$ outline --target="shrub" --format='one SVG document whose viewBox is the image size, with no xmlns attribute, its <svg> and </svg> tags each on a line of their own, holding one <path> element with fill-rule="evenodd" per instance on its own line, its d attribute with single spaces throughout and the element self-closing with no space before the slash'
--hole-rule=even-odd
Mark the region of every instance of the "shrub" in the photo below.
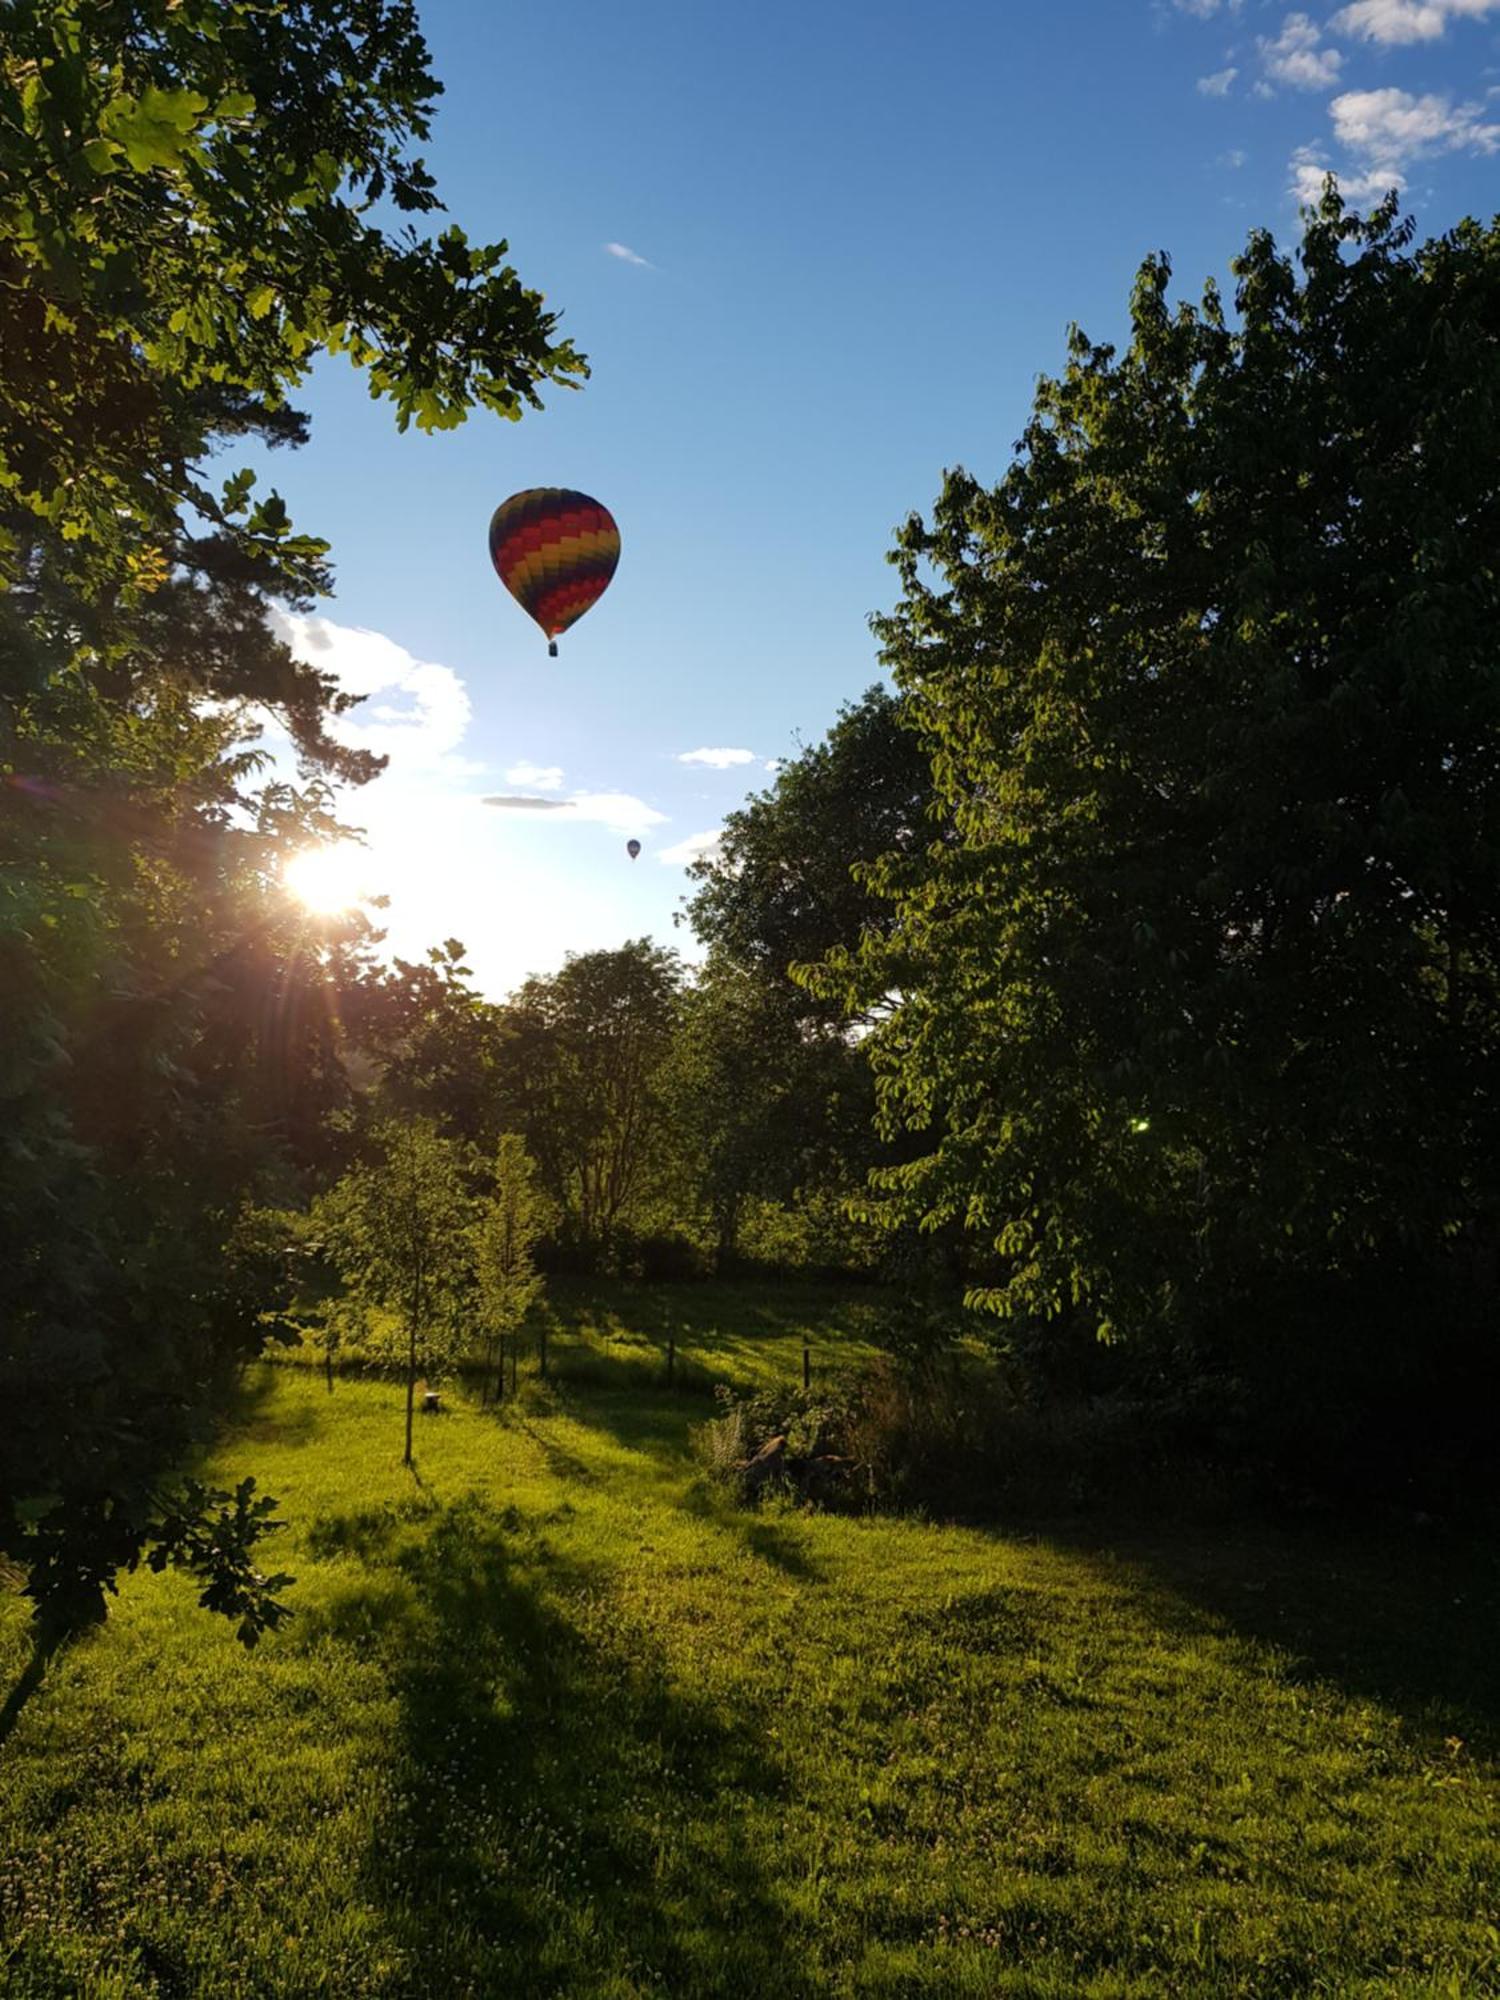
<svg viewBox="0 0 1500 2000">
<path fill-rule="evenodd" d="M 823 1497 L 830 1485 L 842 1486 L 850 1481 L 858 1463 L 851 1448 L 862 1381 L 858 1377 L 845 1389 L 804 1390 L 782 1386 L 745 1395 L 721 1384 L 713 1391 L 720 1413 L 692 1431 L 693 1448 L 711 1476 L 748 1498 L 753 1487 L 745 1475 L 748 1463 L 774 1439 L 784 1438 L 789 1474 L 817 1462 L 820 1477 L 807 1483 Z M 827 1461 L 843 1461 L 835 1469 Z"/>
<path fill-rule="evenodd" d="M 694 1433 L 695 1450 L 710 1475 L 748 1501 L 763 1487 L 747 1470 L 757 1453 L 777 1437 L 786 1439 L 784 1484 L 805 1498 L 836 1507 L 882 1505 L 949 1518 L 986 1519 L 1001 1515 L 1045 1515 L 1084 1510 L 1220 1509 L 1250 1491 L 1247 1474 L 1211 1448 L 1211 1428 L 1189 1398 L 1177 1403 L 1119 1394 L 1027 1404 L 1004 1373 L 949 1354 L 903 1363 L 888 1357 L 871 1364 L 836 1393 L 781 1390 L 745 1395 L 718 1388 L 719 1414 Z"/>
</svg>

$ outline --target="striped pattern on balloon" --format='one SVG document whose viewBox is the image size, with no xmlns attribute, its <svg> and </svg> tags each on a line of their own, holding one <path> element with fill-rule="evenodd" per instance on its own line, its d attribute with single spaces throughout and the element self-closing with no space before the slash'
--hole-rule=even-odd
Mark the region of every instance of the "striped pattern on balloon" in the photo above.
<svg viewBox="0 0 1500 2000">
<path fill-rule="evenodd" d="M 594 605 L 612 580 L 620 555 L 619 529 L 609 511 L 593 498 L 569 488 L 534 488 L 513 495 L 495 510 L 488 532 L 491 561 L 502 582 L 550 640 L 549 653 L 556 656 L 555 638 Z"/>
</svg>

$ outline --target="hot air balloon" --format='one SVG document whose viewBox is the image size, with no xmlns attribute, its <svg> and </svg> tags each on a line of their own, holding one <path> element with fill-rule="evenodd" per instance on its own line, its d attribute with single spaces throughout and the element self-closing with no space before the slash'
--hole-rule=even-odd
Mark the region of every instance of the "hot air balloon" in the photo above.
<svg viewBox="0 0 1500 2000">
<path fill-rule="evenodd" d="M 638 839 L 632 838 L 627 842 L 626 847 L 627 852 L 632 861 L 637 859 L 641 851 L 641 843 Z"/>
<path fill-rule="evenodd" d="M 491 563 L 505 586 L 547 635 L 549 656 L 557 656 L 556 637 L 592 607 L 611 581 L 620 556 L 620 532 L 608 510 L 587 495 L 569 489 L 536 487 L 512 495 L 495 510 L 488 530 Z"/>
</svg>

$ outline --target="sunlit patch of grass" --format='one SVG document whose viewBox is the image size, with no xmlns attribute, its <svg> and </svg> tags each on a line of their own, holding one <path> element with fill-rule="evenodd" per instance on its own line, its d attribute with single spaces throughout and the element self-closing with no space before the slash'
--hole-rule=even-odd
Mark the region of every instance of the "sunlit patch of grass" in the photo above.
<svg viewBox="0 0 1500 2000">
<path fill-rule="evenodd" d="M 746 1390 L 801 1377 L 804 1341 L 815 1381 L 860 1367 L 877 1355 L 876 1328 L 889 1296 L 872 1287 L 846 1289 L 800 1282 L 701 1285 L 553 1279 L 520 1333 L 517 1374 L 536 1375 L 544 1353 L 548 1372 L 557 1381 L 598 1388 L 639 1389 L 668 1382 L 685 1393 L 707 1394 L 719 1383 Z M 380 1356 L 400 1355 L 401 1345 L 393 1320 L 368 1347 L 351 1340 L 339 1352 L 339 1367 L 358 1369 Z M 322 1368 L 324 1354 L 314 1338 L 279 1355 L 285 1365 Z"/>
<path fill-rule="evenodd" d="M 297 1573 L 295 1624 L 248 1657 L 175 1578 L 132 1578 L 107 1629 L 61 1658 L 0 1755 L 0 1990 L 21 2000 L 67 1995 L 664 1995 L 1256 1996 L 1500 1994 L 1500 1838 L 1494 1796 L 1493 1564 L 1475 1571 L 1458 1614 L 1447 1570 L 1317 1538 L 1179 1533 L 1124 1547 L 732 1505 L 697 1478 L 684 1437 L 701 1408 L 643 1375 L 632 1388 L 532 1383 L 498 1414 L 464 1399 L 419 1425 L 417 1479 L 402 1471 L 398 1388 L 268 1369 L 216 1455 L 216 1474 L 254 1470 L 294 1524 L 276 1561 Z M 0 1607 L 0 1664 L 20 1668 L 21 1607 Z M 696 1325 L 743 1326 L 740 1308 L 704 1297 Z M 622 1315 L 623 1332 L 649 1345 L 661 1326 Z"/>
</svg>

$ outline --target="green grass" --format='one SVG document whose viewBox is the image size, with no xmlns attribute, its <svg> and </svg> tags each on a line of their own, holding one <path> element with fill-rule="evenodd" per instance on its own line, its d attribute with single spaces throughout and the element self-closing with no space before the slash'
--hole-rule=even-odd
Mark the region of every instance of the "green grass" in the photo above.
<svg viewBox="0 0 1500 2000">
<path fill-rule="evenodd" d="M 520 1372 L 533 1372 L 544 1340 L 549 1373 L 561 1384 L 623 1389 L 665 1385 L 669 1369 L 676 1388 L 706 1394 L 717 1382 L 748 1389 L 801 1378 L 803 1342 L 807 1340 L 814 1379 L 874 1358 L 874 1328 L 887 1299 L 872 1287 L 843 1289 L 806 1283 L 674 1284 L 589 1282 L 554 1279 L 522 1332 Z M 287 1366 L 322 1367 L 324 1354 L 311 1336 L 303 1346 L 284 1352 Z M 383 1355 L 398 1356 L 405 1350 L 399 1327 L 392 1317 L 384 1327 Z M 361 1366 L 376 1358 L 376 1351 L 351 1344 L 341 1350 L 340 1365 Z"/>
<path fill-rule="evenodd" d="M 807 1339 L 815 1376 L 874 1358 L 873 1327 L 886 1299 L 870 1289 L 848 1291 L 798 1284 L 651 1285 L 582 1285 L 551 1285 L 539 1317 L 547 1322 L 548 1361 L 562 1379 L 633 1388 L 664 1377 L 671 1343 L 677 1385 L 690 1389 L 722 1381 L 741 1389 L 800 1379 L 803 1340 Z"/>
<path fill-rule="evenodd" d="M 132 1578 L 107 1628 L 59 1659 L 0 1754 L 0 1991 L 12 1996 L 429 1996 L 852 1995 L 1207 1996 L 1500 1994 L 1495 1563 L 1421 1541 L 1375 1546 L 1310 1532 L 995 1535 L 901 1520 L 738 1512 L 698 1478 L 687 1444 L 702 1399 L 665 1393 L 644 1366 L 638 1387 L 534 1386 L 499 1416 L 464 1404 L 420 1424 L 418 1478 L 402 1471 L 400 1391 L 391 1383 L 264 1369 L 213 1464 L 224 1478 L 253 1469 L 295 1523 L 276 1559 L 297 1573 L 295 1623 L 247 1657 L 178 1578 Z M 722 1320 L 716 1365 L 761 1378 L 744 1312 L 698 1293 L 698 1325 Z M 13 1679 L 25 1660 L 22 1606 L 0 1604 L 0 1667 Z M 579 1339 L 651 1346 L 651 1328 L 578 1319 Z M 764 1326 L 783 1366 L 801 1332 Z"/>
</svg>

